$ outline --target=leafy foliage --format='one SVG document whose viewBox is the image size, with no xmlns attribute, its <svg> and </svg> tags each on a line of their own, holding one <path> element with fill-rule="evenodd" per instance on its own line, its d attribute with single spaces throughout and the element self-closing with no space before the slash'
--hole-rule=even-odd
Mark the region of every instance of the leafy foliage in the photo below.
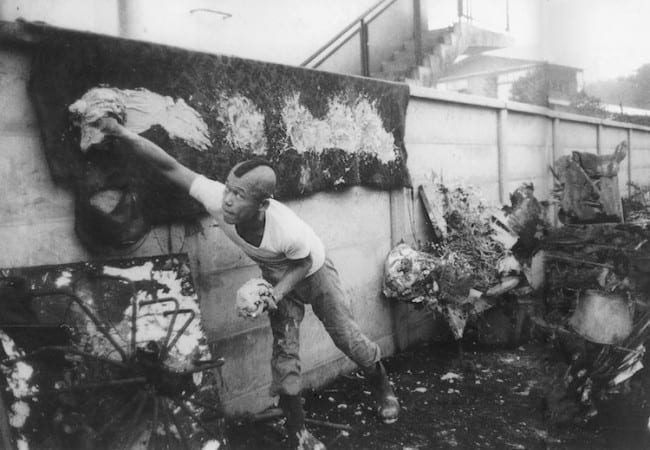
<svg viewBox="0 0 650 450">
<path fill-rule="evenodd" d="M 526 75 L 520 78 L 513 83 L 511 91 L 511 98 L 515 101 L 543 106 L 548 106 L 548 98 L 550 87 L 550 81 L 547 70 L 543 67 L 538 67 Z"/>
<path fill-rule="evenodd" d="M 584 89 L 571 98 L 570 110 L 578 114 L 604 118 L 609 117 L 609 114 L 604 108 L 600 99 L 597 97 L 589 95 Z"/>
<path fill-rule="evenodd" d="M 611 80 L 606 80 L 593 83 L 588 86 L 589 90 L 607 103 L 620 104 L 620 103 L 634 107 L 641 108 L 650 109 L 650 64 L 645 64 L 638 68 L 635 74 L 625 77 L 621 77 Z"/>
</svg>

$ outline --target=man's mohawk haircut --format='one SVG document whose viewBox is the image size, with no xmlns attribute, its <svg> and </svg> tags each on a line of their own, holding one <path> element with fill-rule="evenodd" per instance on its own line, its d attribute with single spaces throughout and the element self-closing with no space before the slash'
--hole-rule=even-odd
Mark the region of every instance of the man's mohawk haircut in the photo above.
<svg viewBox="0 0 650 450">
<path fill-rule="evenodd" d="M 275 171 L 273 167 L 269 161 L 263 158 L 254 158 L 243 162 L 236 167 L 233 173 L 238 178 L 242 176 L 256 168 L 262 166 L 266 166 L 270 168 Z"/>
</svg>

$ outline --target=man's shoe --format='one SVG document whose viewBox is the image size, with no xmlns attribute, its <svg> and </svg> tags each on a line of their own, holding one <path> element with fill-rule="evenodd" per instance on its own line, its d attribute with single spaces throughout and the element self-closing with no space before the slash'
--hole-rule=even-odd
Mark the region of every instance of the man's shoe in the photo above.
<svg viewBox="0 0 650 450">
<path fill-rule="evenodd" d="M 299 395 L 280 395 L 279 405 L 286 417 L 286 428 L 288 436 L 289 449 L 302 450 L 326 450 L 325 445 L 309 432 L 305 427 L 304 412 L 302 406 L 302 400 Z"/>
<path fill-rule="evenodd" d="M 306 428 L 302 428 L 297 434 L 297 444 L 294 445 L 290 438 L 291 449 L 295 448 L 297 450 L 327 450 L 324 444 L 309 432 Z"/>
<path fill-rule="evenodd" d="M 377 407 L 378 416 L 384 424 L 391 424 L 397 421 L 400 409 L 400 405 L 386 372 L 385 368 L 381 362 L 377 362 L 371 373 L 367 371 L 371 387 L 373 391 Z"/>
</svg>

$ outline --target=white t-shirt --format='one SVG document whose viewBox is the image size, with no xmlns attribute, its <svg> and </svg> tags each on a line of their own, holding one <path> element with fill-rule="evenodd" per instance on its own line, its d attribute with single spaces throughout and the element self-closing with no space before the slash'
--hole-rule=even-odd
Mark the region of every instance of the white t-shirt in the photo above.
<svg viewBox="0 0 650 450">
<path fill-rule="evenodd" d="M 226 235 L 254 261 L 261 267 L 264 276 L 273 282 L 277 282 L 284 274 L 288 268 L 291 260 L 301 259 L 311 255 L 312 264 L 308 276 L 320 269 L 325 262 L 325 251 L 323 243 L 310 226 L 301 219 L 289 208 L 277 201 L 270 199 L 269 206 L 265 212 L 265 226 L 262 240 L 258 248 L 247 242 L 237 233 L 235 225 L 226 223 L 223 218 L 222 203 L 225 188 L 224 184 L 207 178 L 201 175 L 194 180 L 189 191 L 190 195 L 204 205 L 209 214 L 214 217 Z"/>
</svg>

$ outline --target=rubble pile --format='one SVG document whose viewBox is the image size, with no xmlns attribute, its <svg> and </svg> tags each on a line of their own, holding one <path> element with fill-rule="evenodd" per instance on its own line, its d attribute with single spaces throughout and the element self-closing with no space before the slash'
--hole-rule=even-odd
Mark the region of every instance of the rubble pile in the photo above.
<svg viewBox="0 0 650 450">
<path fill-rule="evenodd" d="M 488 204 L 474 188 L 465 186 L 448 187 L 439 183 L 432 186 L 420 187 L 420 196 L 427 212 L 435 239 L 418 251 L 402 243 L 392 250 L 386 261 L 384 275 L 384 293 L 386 297 L 422 305 L 443 316 L 457 341 L 462 338 L 467 323 L 504 300 L 511 303 L 533 291 L 531 262 L 546 224 L 543 219 L 544 209 L 534 197 L 532 184 L 522 185 L 511 197 L 512 205 L 502 210 Z M 509 298 L 503 297 L 510 292 L 517 293 Z"/>
<path fill-rule="evenodd" d="M 613 402 L 623 401 L 627 409 L 636 409 L 648 424 L 650 401 L 644 393 L 650 391 L 647 344 L 650 337 L 650 186 L 630 185 L 628 198 L 620 200 L 618 170 L 627 153 L 627 143 L 622 141 L 611 155 L 576 152 L 558 159 L 550 169 L 556 181 L 552 197 L 560 226 L 553 229 L 547 221 L 550 216 L 546 203 L 536 201 L 532 184 L 522 184 L 510 197 L 510 205 L 496 209 L 483 201 L 474 189 L 462 186 L 450 188 L 439 183 L 420 187 L 419 193 L 435 239 L 417 250 L 402 244 L 392 251 L 385 268 L 384 293 L 387 297 L 426 306 L 446 319 L 459 344 L 468 322 L 480 326 L 485 322 L 494 329 L 506 328 L 519 321 L 521 309 L 533 324 L 529 335 L 542 338 L 561 358 L 556 362 L 550 356 L 545 392 L 547 418 L 554 424 L 585 423 L 607 411 L 611 415 Z"/>
<path fill-rule="evenodd" d="M 648 185 L 643 186 L 629 181 L 628 185 L 630 189 L 630 192 L 628 196 L 622 199 L 622 207 L 626 223 L 632 223 L 641 224 L 650 222 L 650 186 Z"/>
<path fill-rule="evenodd" d="M 566 370 L 559 374 L 547 398 L 550 419 L 557 423 L 587 421 L 596 416 L 607 402 L 618 396 L 628 396 L 643 383 L 647 373 L 643 368 L 645 363 L 646 343 L 650 337 L 650 230 L 644 223 L 625 223 L 581 225 L 569 225 L 553 230 L 544 241 L 546 290 L 544 318 L 536 320 L 545 330 L 552 330 L 551 340 L 566 356 Z"/>
</svg>

